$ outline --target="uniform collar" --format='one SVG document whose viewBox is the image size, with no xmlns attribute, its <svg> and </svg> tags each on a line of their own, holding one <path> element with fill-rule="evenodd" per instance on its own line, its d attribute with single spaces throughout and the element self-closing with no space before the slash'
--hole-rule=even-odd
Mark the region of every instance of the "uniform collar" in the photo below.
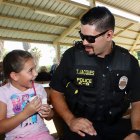
<svg viewBox="0 0 140 140">
<path fill-rule="evenodd" d="M 112 57 L 114 54 L 116 47 L 115 43 L 116 42 L 112 41 L 112 49 L 110 53 L 105 56 L 105 58 Z"/>
</svg>

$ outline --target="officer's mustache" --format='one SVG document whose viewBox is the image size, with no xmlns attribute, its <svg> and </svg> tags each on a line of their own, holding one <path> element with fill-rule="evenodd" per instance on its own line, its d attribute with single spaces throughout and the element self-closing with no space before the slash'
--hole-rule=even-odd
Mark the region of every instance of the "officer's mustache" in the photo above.
<svg viewBox="0 0 140 140">
<path fill-rule="evenodd" d="M 94 47 L 90 45 L 86 45 L 85 47 L 85 51 L 87 49 L 93 49 L 94 52 Z"/>
<path fill-rule="evenodd" d="M 95 55 L 94 52 L 94 47 L 90 45 L 86 45 L 85 47 L 84 45 L 85 49 L 86 53 L 91 56 Z M 93 53 L 91 53 L 87 50 L 86 49 L 92 49 L 93 51 Z"/>
</svg>

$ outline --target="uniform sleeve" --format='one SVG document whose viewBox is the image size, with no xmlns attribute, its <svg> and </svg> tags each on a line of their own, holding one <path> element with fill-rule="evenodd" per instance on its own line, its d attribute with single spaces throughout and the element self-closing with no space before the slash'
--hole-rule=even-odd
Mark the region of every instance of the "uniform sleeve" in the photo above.
<svg viewBox="0 0 140 140">
<path fill-rule="evenodd" d="M 50 87 L 56 90 L 57 91 L 64 93 L 62 92 L 64 92 L 64 88 L 63 81 L 67 76 L 73 67 L 74 59 L 73 61 L 74 57 L 73 48 L 68 49 L 65 53 L 64 53 L 60 63 L 55 72 L 50 83 Z"/>
<path fill-rule="evenodd" d="M 130 96 L 131 102 L 133 102 L 140 101 L 140 68 L 137 60 L 132 56 L 130 57 L 132 57 L 131 60 L 131 69 L 132 67 L 131 75 L 130 88 L 131 86 L 130 90 L 131 88 Z"/>
</svg>

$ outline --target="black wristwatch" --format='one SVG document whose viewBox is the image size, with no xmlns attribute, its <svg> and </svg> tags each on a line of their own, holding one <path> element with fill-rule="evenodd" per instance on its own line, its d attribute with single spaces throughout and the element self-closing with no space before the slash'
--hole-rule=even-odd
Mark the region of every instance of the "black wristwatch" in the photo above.
<svg viewBox="0 0 140 140">
<path fill-rule="evenodd" d="M 134 133 L 138 135 L 139 137 L 140 135 L 140 130 L 133 130 L 135 129 L 131 130 L 130 134 L 131 133 Z"/>
</svg>

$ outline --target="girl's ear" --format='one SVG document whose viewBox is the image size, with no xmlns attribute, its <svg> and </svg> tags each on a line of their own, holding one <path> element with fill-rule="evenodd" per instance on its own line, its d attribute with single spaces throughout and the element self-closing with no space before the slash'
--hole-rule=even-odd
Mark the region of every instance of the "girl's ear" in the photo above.
<svg viewBox="0 0 140 140">
<path fill-rule="evenodd" d="M 10 75 L 11 79 L 13 79 L 15 81 L 19 80 L 18 79 L 18 73 L 14 72 L 11 72 Z"/>
</svg>

